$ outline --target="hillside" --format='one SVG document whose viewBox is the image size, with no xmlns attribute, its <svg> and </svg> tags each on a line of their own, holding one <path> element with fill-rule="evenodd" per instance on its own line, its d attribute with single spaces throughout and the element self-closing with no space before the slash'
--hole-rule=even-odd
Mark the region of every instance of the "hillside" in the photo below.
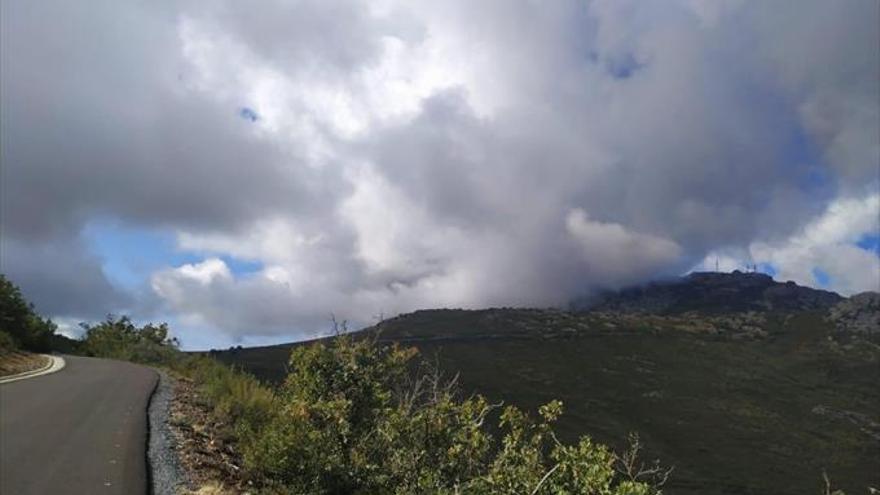
<svg viewBox="0 0 880 495">
<path fill-rule="evenodd" d="M 666 494 L 778 493 L 783 494 L 818 493 L 823 468 L 851 494 L 880 484 L 876 470 L 880 456 L 880 394 L 877 390 L 880 353 L 875 343 L 846 329 L 840 318 L 863 321 L 871 314 L 870 303 L 847 300 L 835 294 L 766 280 L 753 274 L 735 274 L 724 282 L 703 275 L 606 296 L 605 302 L 577 312 L 537 309 L 425 310 L 390 319 L 365 332 L 380 332 L 381 340 L 413 344 L 429 359 L 436 357 L 445 370 L 459 372 L 463 388 L 531 409 L 553 398 L 563 399 L 566 409 L 559 428 L 568 439 L 587 433 L 606 443 L 618 445 L 629 431 L 638 431 L 653 455 L 676 468 Z M 270 381 L 281 379 L 291 344 L 215 353 L 221 360 L 236 364 Z M 644 309 L 658 299 L 668 301 L 651 313 Z M 833 321 L 828 318 L 832 306 L 840 317 Z"/>
</svg>

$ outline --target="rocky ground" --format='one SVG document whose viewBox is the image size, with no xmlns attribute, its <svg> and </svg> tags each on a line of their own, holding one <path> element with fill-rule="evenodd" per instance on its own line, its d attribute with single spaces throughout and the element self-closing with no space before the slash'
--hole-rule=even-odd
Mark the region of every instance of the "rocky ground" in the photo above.
<svg viewBox="0 0 880 495">
<path fill-rule="evenodd" d="M 874 292 L 865 292 L 853 296 L 837 304 L 830 309 L 829 318 L 834 324 L 838 332 L 869 336 L 875 336 L 880 335 L 880 293 Z"/>
<path fill-rule="evenodd" d="M 171 402 L 169 423 L 174 440 L 177 455 L 188 480 L 189 493 L 202 495 L 217 494 L 247 494 L 254 486 L 243 476 L 241 456 L 236 450 L 224 424 L 213 418 L 206 404 L 191 380 L 183 377 L 176 378 L 174 389 L 175 399 Z"/>
</svg>

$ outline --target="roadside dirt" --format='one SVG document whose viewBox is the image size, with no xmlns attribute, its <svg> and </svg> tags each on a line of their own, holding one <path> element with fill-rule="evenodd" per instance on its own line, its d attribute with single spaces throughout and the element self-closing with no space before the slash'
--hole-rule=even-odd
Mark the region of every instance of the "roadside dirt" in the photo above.
<svg viewBox="0 0 880 495">
<path fill-rule="evenodd" d="M 198 494 L 246 494 L 253 491 L 253 484 L 243 476 L 241 455 L 237 450 L 224 424 L 215 420 L 191 380 L 184 377 L 176 377 L 175 398 L 171 403 L 170 420 L 171 430 L 176 440 L 176 448 L 182 467 L 195 490 L 189 493 Z"/>
<path fill-rule="evenodd" d="M 4 377 L 42 368 L 49 364 L 49 358 L 43 355 L 14 351 L 0 354 L 0 377 Z"/>
</svg>

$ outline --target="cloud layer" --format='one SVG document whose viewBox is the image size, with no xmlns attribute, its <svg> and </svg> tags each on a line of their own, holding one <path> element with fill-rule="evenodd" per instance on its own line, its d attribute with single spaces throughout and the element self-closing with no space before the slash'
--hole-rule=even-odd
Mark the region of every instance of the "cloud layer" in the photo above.
<svg viewBox="0 0 880 495">
<path fill-rule="evenodd" d="M 781 276 L 802 280 L 820 266 L 845 293 L 877 287 L 877 256 L 852 245 L 864 234 L 877 234 L 880 103 L 879 4 L 873 0 L 784 2 L 694 1 L 493 2 L 276 1 L 257 9 L 234 2 L 106 2 L 87 10 L 69 4 L 13 0 L 2 3 L 2 186 L 3 268 L 52 315 L 85 318 L 123 309 L 148 317 L 169 316 L 192 328 L 219 330 L 227 336 L 304 335 L 323 329 L 330 313 L 359 322 L 427 306 L 557 305 L 587 291 L 677 274 L 720 252 L 777 265 Z M 180 250 L 200 255 L 200 260 L 155 270 L 137 295 L 113 285 L 84 238 L 87 223 L 104 217 L 133 228 L 174 233 Z M 230 258 L 259 262 L 258 270 L 239 274 L 224 261 Z"/>
</svg>

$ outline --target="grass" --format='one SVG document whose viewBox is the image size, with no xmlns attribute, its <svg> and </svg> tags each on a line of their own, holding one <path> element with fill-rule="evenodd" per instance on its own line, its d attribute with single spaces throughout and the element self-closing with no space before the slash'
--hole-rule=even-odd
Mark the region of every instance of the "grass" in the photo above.
<svg viewBox="0 0 880 495">
<path fill-rule="evenodd" d="M 0 352 L 0 377 L 4 377 L 35 370 L 45 367 L 48 363 L 49 359 L 43 355 L 20 351 L 10 351 L 6 352 Z"/>
<path fill-rule="evenodd" d="M 419 348 L 424 356 L 436 356 L 444 370 L 458 371 L 463 388 L 531 410 L 553 399 L 562 399 L 566 410 L 557 427 L 562 438 L 570 441 L 585 433 L 616 448 L 629 432 L 638 431 L 649 455 L 677 468 L 664 492 L 671 494 L 817 493 L 821 490 L 823 469 L 849 493 L 863 493 L 866 486 L 878 486 L 878 443 L 852 422 L 814 412 L 817 406 L 863 414 L 878 423 L 880 408 L 878 353 L 872 343 L 841 345 L 826 340 L 831 329 L 818 313 L 803 313 L 790 318 L 771 314 L 764 326 L 770 336 L 759 340 L 735 340 L 729 336 L 672 329 L 674 324 L 655 320 L 603 320 L 592 315 L 521 310 L 447 311 L 422 311 L 386 322 L 382 335 L 385 340 L 402 340 Z M 219 352 L 215 357 L 276 383 L 284 374 L 290 345 Z M 699 328 L 707 322 L 699 321 L 692 328 Z"/>
</svg>

